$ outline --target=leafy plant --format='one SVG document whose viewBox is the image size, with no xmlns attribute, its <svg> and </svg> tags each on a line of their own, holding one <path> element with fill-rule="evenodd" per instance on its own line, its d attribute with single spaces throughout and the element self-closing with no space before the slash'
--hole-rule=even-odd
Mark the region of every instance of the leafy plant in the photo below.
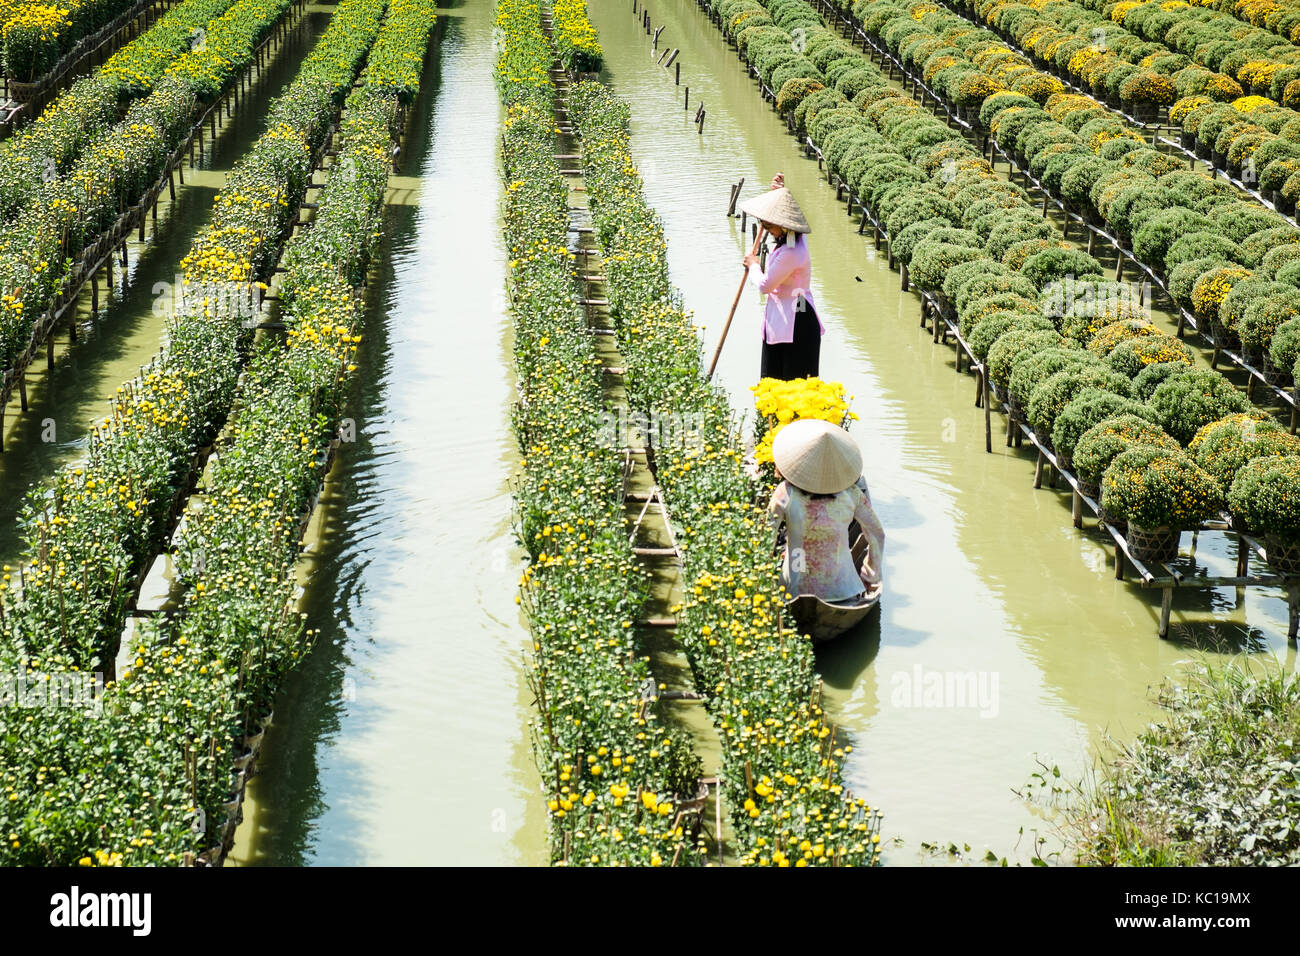
<svg viewBox="0 0 1300 956">
<path fill-rule="evenodd" d="M 1300 452 L 1300 441 L 1262 413 L 1233 414 L 1201 428 L 1187 448 L 1198 464 L 1218 482 L 1223 493 L 1227 494 L 1237 473 L 1247 462 L 1256 457 L 1294 455 Z"/>
<path fill-rule="evenodd" d="M 1096 425 L 1119 416 L 1127 415 L 1146 419 L 1151 413 L 1144 405 L 1132 399 L 1108 390 L 1086 386 L 1074 395 L 1055 417 L 1051 434 L 1052 448 L 1067 459 L 1071 459 L 1082 436 Z"/>
<path fill-rule="evenodd" d="M 1101 504 L 1106 513 L 1148 529 L 1184 530 L 1194 528 L 1223 509 L 1222 495 L 1217 483 L 1184 452 L 1147 445 L 1142 445 L 1121 452 L 1113 459 L 1101 479 L 1102 498 Z"/>
<path fill-rule="evenodd" d="M 1184 445 L 1190 442 L 1200 428 L 1209 423 L 1231 414 L 1248 411 L 1248 402 L 1227 379 L 1214 371 L 1203 369 L 1192 369 L 1167 379 L 1155 388 L 1148 401 L 1155 414 L 1155 420 L 1171 435 Z"/>
<path fill-rule="evenodd" d="M 1293 453 L 1279 454 L 1275 451 L 1248 461 L 1238 469 L 1227 496 L 1229 508 L 1252 532 L 1270 535 L 1287 543 L 1300 542 L 1300 458 Z"/>
<path fill-rule="evenodd" d="M 1096 485 L 1116 456 L 1133 447 L 1147 445 L 1175 451 L 1180 448 L 1177 442 L 1145 415 L 1127 413 L 1105 419 L 1089 428 L 1076 440 L 1073 456 L 1073 462 L 1080 479 Z"/>
</svg>

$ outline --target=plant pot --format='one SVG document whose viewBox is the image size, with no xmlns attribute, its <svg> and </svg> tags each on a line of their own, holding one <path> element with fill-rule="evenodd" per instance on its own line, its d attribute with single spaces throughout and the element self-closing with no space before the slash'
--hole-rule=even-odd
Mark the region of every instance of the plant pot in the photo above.
<svg viewBox="0 0 1300 956">
<path fill-rule="evenodd" d="M 1147 529 L 1129 521 L 1125 535 L 1126 541 L 1133 557 L 1142 562 L 1164 562 L 1172 560 L 1177 557 L 1182 530 L 1166 528 Z"/>
<path fill-rule="evenodd" d="M 1290 216 L 1294 215 L 1296 207 L 1296 203 L 1294 199 L 1277 194 L 1274 202 L 1276 209 L 1284 215 Z"/>
<path fill-rule="evenodd" d="M 1264 350 L 1257 346 L 1249 345 L 1243 343 L 1241 347 L 1242 358 L 1250 365 L 1258 369 L 1262 368 L 1264 357 Z"/>
<path fill-rule="evenodd" d="M 38 81 L 25 83 L 10 80 L 8 84 L 9 95 L 15 102 L 26 103 L 37 97 L 41 91 L 42 83 Z"/>
<path fill-rule="evenodd" d="M 1079 477 L 1079 491 L 1086 497 L 1097 502 L 1100 498 L 1100 488 L 1099 484 L 1091 483 Z"/>
<path fill-rule="evenodd" d="M 1109 525 L 1122 534 L 1127 533 L 1128 523 L 1126 519 L 1113 515 L 1109 514 L 1100 502 L 1100 492 L 1098 498 L 1093 500 L 1098 501 L 1098 516 L 1099 520 Z"/>
<path fill-rule="evenodd" d="M 1180 131 L 1180 143 L 1183 148 L 1189 150 L 1194 150 L 1196 147 L 1196 138 L 1195 134 L 1187 131 Z"/>
<path fill-rule="evenodd" d="M 1240 179 L 1242 171 L 1240 164 L 1236 164 L 1229 161 L 1227 164 L 1227 171 L 1230 177 L 1237 179 Z"/>
<path fill-rule="evenodd" d="M 1264 351 L 1261 370 L 1268 384 L 1280 388 L 1285 388 L 1290 386 L 1292 382 L 1292 374 L 1288 371 L 1277 367 L 1272 360 L 1270 352 Z"/>
<path fill-rule="evenodd" d="M 1198 159 L 1207 161 L 1211 160 L 1213 153 L 1211 145 L 1203 143 L 1198 140 L 1195 146 L 1195 154 Z"/>
<path fill-rule="evenodd" d="M 1275 194 L 1273 190 L 1260 188 L 1260 195 L 1264 202 L 1275 205 Z"/>
<path fill-rule="evenodd" d="M 1265 549 L 1267 562 L 1271 568 L 1279 574 L 1287 577 L 1300 576 L 1300 542 L 1285 542 L 1273 535 L 1265 535 Z"/>
<path fill-rule="evenodd" d="M 1226 171 L 1227 165 L 1227 155 L 1216 150 L 1211 151 L 1213 167 L 1220 171 Z"/>
<path fill-rule="evenodd" d="M 1216 318 L 1210 321 L 1209 326 L 1210 336 L 1218 347 L 1228 349 L 1237 349 L 1240 345 L 1240 339 L 1236 332 L 1230 329 Z"/>
<path fill-rule="evenodd" d="M 1123 110 L 1138 121 L 1145 124 L 1154 123 L 1159 121 L 1160 108 L 1158 104 L 1136 102 L 1132 102 Z"/>
</svg>

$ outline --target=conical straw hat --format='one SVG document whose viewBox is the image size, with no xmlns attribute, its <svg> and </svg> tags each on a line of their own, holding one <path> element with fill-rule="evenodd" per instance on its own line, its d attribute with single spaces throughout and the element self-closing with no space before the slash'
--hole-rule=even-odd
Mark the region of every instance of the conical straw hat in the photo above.
<svg viewBox="0 0 1300 956">
<path fill-rule="evenodd" d="M 774 462 L 783 477 L 798 488 L 816 494 L 835 494 L 855 484 L 862 473 L 862 455 L 857 445 L 844 429 L 820 419 L 799 419 L 782 428 L 775 437 L 772 448 Z"/>
<path fill-rule="evenodd" d="M 811 232 L 811 228 L 788 188 L 782 187 L 764 193 L 750 199 L 741 205 L 741 209 L 747 214 L 767 223 L 775 224 L 793 232 L 806 234 Z"/>
</svg>

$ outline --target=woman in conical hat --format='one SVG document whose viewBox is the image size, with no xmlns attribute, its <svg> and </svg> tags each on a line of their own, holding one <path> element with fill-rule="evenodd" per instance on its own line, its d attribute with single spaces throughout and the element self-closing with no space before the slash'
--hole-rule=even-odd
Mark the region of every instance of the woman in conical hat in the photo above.
<svg viewBox="0 0 1300 956">
<path fill-rule="evenodd" d="M 760 220 L 764 229 L 774 237 L 775 247 L 768 257 L 765 270 L 761 268 L 756 255 L 747 255 L 744 260 L 751 281 L 767 296 L 762 336 L 761 377 L 785 380 L 818 376 L 820 343 L 824 329 L 815 311 L 811 290 L 811 266 L 806 236 L 811 230 L 794 198 L 784 185 L 783 174 L 778 174 L 773 181 L 771 190 L 744 203 L 741 210 Z"/>
<path fill-rule="evenodd" d="M 884 531 L 872 506 L 862 470 L 862 455 L 857 445 L 844 429 L 819 419 L 798 419 L 779 430 L 771 446 L 778 477 L 783 479 L 774 492 L 768 511 L 776 525 L 787 527 L 786 548 L 782 569 L 782 582 L 793 598 L 809 593 L 828 603 L 856 604 L 880 586 L 884 539 Z M 869 543 L 867 557 L 861 567 L 856 566 L 850 547 L 849 530 L 855 520 Z"/>
</svg>

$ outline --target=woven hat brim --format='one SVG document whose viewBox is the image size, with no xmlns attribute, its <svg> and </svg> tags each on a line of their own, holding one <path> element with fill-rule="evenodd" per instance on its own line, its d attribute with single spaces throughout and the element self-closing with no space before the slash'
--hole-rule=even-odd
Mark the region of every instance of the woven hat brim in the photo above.
<svg viewBox="0 0 1300 956">
<path fill-rule="evenodd" d="M 799 419 L 782 428 L 775 437 L 772 448 L 774 462 L 783 477 L 797 487 L 815 494 L 835 494 L 848 488 L 857 482 L 862 472 L 862 455 L 857 445 L 844 429 L 819 419 Z"/>
<path fill-rule="evenodd" d="M 741 205 L 742 211 L 762 221 L 776 225 L 791 231 L 806 234 L 811 233 L 811 227 L 788 188 L 782 187 L 751 198 Z"/>
</svg>

